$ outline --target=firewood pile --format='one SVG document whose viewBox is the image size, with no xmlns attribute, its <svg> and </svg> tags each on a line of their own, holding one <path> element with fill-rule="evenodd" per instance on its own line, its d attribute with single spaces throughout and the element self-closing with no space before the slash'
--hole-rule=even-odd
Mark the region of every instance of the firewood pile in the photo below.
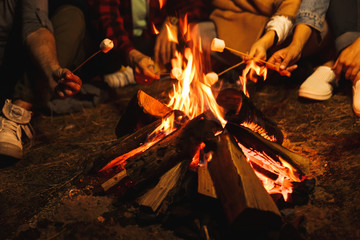
<svg viewBox="0 0 360 240">
<path fill-rule="evenodd" d="M 126 197 L 131 191 L 131 197 L 141 206 L 150 210 L 156 214 L 164 213 L 172 202 L 189 172 L 197 174 L 198 194 L 216 199 L 220 202 L 229 227 L 236 231 L 253 229 L 272 230 L 279 229 L 283 223 L 281 215 L 275 200 L 280 198 L 281 194 L 266 190 L 261 175 L 277 183 L 280 178 L 277 174 L 286 173 L 290 176 L 280 183 L 289 186 L 301 184 L 309 171 L 309 163 L 308 159 L 287 149 L 282 146 L 283 136 L 279 128 L 252 105 L 248 98 L 241 92 L 235 89 L 229 88 L 221 91 L 217 97 L 217 103 L 225 109 L 227 123 L 224 127 L 213 117 L 211 112 L 207 111 L 190 120 L 183 112 L 171 109 L 164 104 L 140 90 L 130 102 L 126 111 L 116 126 L 116 133 L 119 139 L 110 147 L 103 150 L 97 160 L 92 172 L 93 176 L 101 176 L 101 180 L 94 189 L 96 193 L 106 194 L 118 191 L 121 197 Z M 174 125 L 176 130 L 155 140 L 149 141 L 154 132 L 165 120 L 170 120 Z M 260 154 L 269 159 L 268 163 L 260 162 L 248 152 Z M 272 164 L 282 166 L 277 171 Z M 288 195 L 291 202 L 291 191 Z"/>
</svg>

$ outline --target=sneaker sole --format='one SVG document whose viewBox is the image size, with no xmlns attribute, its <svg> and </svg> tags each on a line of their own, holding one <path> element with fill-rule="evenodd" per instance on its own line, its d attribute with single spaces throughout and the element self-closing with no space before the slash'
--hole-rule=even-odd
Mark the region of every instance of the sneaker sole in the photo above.
<svg viewBox="0 0 360 240">
<path fill-rule="evenodd" d="M 332 95 L 332 93 L 324 95 L 320 95 L 312 92 L 309 92 L 299 91 L 298 95 L 301 97 L 310 99 L 315 100 L 323 101 L 326 100 L 330 99 Z"/>
<path fill-rule="evenodd" d="M 15 145 L 8 143 L 3 142 L 1 143 L 0 144 L 0 155 L 9 156 L 18 159 L 22 159 L 23 155 L 22 149 L 19 149 L 19 147 Z"/>
</svg>

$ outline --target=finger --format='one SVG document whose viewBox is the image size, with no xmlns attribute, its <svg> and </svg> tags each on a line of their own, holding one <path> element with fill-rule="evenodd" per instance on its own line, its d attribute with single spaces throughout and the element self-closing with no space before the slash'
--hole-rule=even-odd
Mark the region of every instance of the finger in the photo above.
<svg viewBox="0 0 360 240">
<path fill-rule="evenodd" d="M 156 79 L 157 78 L 157 74 L 154 72 L 155 71 L 148 68 L 147 68 L 145 69 L 144 70 L 144 75 L 145 75 L 151 78 Z"/>
<path fill-rule="evenodd" d="M 286 69 L 288 66 L 291 60 L 293 60 L 291 55 L 290 54 L 286 54 L 286 57 L 285 55 L 280 65 L 280 69 Z"/>
<path fill-rule="evenodd" d="M 350 75 L 349 79 L 353 81 L 357 80 L 356 78 L 360 70 L 360 66 L 356 66 L 358 67 L 354 67 Z"/>
<path fill-rule="evenodd" d="M 335 73 L 337 81 L 338 80 L 339 80 L 341 76 L 342 68 L 342 64 L 338 58 L 337 60 L 332 68 Z"/>
<path fill-rule="evenodd" d="M 287 71 L 291 72 L 298 68 L 298 65 L 294 64 L 295 65 L 292 65 L 286 68 Z"/>
<path fill-rule="evenodd" d="M 78 84 L 73 82 L 65 82 L 61 84 L 65 87 L 64 88 L 71 90 L 75 92 L 79 92 L 81 88 L 82 87 Z"/>
<path fill-rule="evenodd" d="M 352 71 L 355 69 L 351 66 L 347 68 L 345 72 L 345 79 L 351 80 L 351 78 L 350 78 L 352 74 Z"/>
<path fill-rule="evenodd" d="M 79 77 L 71 72 L 71 71 L 68 70 L 65 75 L 65 78 L 68 79 L 69 79 L 75 82 L 80 83 L 82 82 L 80 78 L 81 77 Z"/>
</svg>

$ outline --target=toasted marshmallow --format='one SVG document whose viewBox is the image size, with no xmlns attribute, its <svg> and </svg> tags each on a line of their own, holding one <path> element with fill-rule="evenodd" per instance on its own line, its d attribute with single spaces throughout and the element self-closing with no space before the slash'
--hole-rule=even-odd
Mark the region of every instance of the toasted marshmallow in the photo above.
<svg viewBox="0 0 360 240">
<path fill-rule="evenodd" d="M 219 52 L 223 52 L 225 47 L 225 43 L 224 40 L 216 38 L 215 37 L 212 41 L 211 46 L 211 50 L 214 51 Z"/>
<path fill-rule="evenodd" d="M 209 72 L 211 73 L 207 73 L 205 76 L 205 80 L 204 78 L 206 84 L 210 86 L 211 86 L 217 82 L 218 80 L 218 74 L 217 74 L 214 72 Z"/>
<path fill-rule="evenodd" d="M 181 77 L 182 73 L 182 69 L 178 67 L 174 67 L 171 71 L 171 76 L 177 79 L 179 79 Z"/>
<path fill-rule="evenodd" d="M 105 38 L 100 44 L 100 48 L 102 51 L 102 52 L 106 53 L 111 50 L 114 46 L 114 45 L 113 41 L 107 38 Z"/>
</svg>

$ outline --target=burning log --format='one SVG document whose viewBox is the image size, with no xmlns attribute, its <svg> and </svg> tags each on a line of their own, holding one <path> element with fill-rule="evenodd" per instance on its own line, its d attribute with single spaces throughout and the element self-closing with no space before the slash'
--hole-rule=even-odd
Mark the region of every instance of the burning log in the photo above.
<svg viewBox="0 0 360 240">
<path fill-rule="evenodd" d="M 245 156 L 235 141 L 230 135 L 225 133 L 220 135 L 217 139 L 212 159 L 208 164 L 210 174 L 215 186 L 216 193 L 222 204 L 228 220 L 232 227 L 237 230 L 247 230 L 251 229 L 258 230 L 278 229 L 281 224 L 281 219 L 279 210 L 270 196 L 266 191 L 260 181 L 247 161 Z"/>
<path fill-rule="evenodd" d="M 254 131 L 257 132 L 269 140 L 277 142 L 280 144 L 283 142 L 283 135 L 277 124 L 272 121 L 268 118 L 259 110 L 252 104 L 249 98 L 245 96 L 243 92 L 232 88 L 228 88 L 221 91 L 218 95 L 216 100 L 218 104 L 226 110 L 226 114 L 225 119 L 229 122 L 237 124 L 241 124 L 250 128 Z"/>
<path fill-rule="evenodd" d="M 205 114 L 203 114 L 193 119 L 173 133 L 165 137 L 144 152 L 130 158 L 125 166 L 126 174 L 120 174 L 122 177 L 115 176 L 102 184 L 103 189 L 106 191 L 120 181 L 126 176 L 130 178 L 134 186 L 140 189 L 150 183 L 156 182 L 157 179 L 166 172 L 180 162 L 184 162 L 188 165 L 201 143 L 214 136 L 215 132 L 222 129 L 220 125 L 214 121 L 208 120 L 206 119 Z M 112 179 L 116 177 L 116 181 Z"/>
<path fill-rule="evenodd" d="M 126 110 L 117 124 L 115 131 L 116 134 L 119 138 L 127 134 L 129 134 L 141 128 L 158 119 L 163 117 L 172 110 L 164 104 L 147 94 L 140 89 L 135 96 L 131 100 L 128 105 Z"/>
<path fill-rule="evenodd" d="M 287 149 L 279 144 L 268 140 L 262 137 L 258 134 L 253 132 L 247 128 L 239 125 L 234 124 L 229 122 L 225 127 L 237 140 L 240 143 L 249 149 L 256 149 L 256 151 L 265 153 L 273 159 L 277 159 L 280 163 L 279 157 L 280 157 L 292 166 L 296 168 L 296 170 L 302 171 L 297 173 L 300 175 L 307 175 L 309 172 L 309 161 L 307 158 L 300 155 Z"/>
</svg>

